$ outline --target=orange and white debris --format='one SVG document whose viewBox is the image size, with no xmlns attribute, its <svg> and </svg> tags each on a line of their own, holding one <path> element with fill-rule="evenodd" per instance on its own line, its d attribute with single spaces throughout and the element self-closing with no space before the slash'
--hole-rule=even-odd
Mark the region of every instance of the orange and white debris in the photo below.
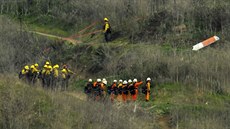
<svg viewBox="0 0 230 129">
<path fill-rule="evenodd" d="M 197 51 L 198 51 L 198 50 L 210 45 L 211 44 L 221 39 L 217 36 L 215 36 L 208 38 L 208 39 L 201 42 L 195 45 L 194 45 L 192 50 Z"/>
</svg>

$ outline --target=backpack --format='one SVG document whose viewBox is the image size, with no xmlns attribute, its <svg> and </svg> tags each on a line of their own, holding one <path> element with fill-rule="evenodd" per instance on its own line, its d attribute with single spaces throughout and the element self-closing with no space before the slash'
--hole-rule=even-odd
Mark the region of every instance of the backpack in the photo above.
<svg viewBox="0 0 230 129">
<path fill-rule="evenodd" d="M 135 95 L 136 93 L 134 85 L 132 84 L 133 85 L 129 86 L 129 90 L 131 94 L 131 95 Z"/>
<path fill-rule="evenodd" d="M 109 95 L 110 95 L 112 91 L 111 86 L 108 86 L 107 91 Z"/>
<path fill-rule="evenodd" d="M 122 92 L 122 86 L 121 86 L 119 87 L 118 88 L 118 94 L 120 94 L 121 96 Z"/>
<path fill-rule="evenodd" d="M 142 93 L 145 94 L 147 93 L 147 89 L 146 84 L 143 86 L 142 87 Z"/>
</svg>

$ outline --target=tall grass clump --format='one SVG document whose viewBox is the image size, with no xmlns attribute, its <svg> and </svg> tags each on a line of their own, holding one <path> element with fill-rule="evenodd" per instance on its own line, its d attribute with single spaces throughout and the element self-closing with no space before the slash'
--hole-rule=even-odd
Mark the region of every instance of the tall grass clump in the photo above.
<svg viewBox="0 0 230 129">
<path fill-rule="evenodd" d="M 179 107 L 175 108 L 171 115 L 172 115 L 172 127 L 180 129 L 184 128 L 189 129 L 199 128 L 206 129 L 218 129 L 216 128 L 226 129 L 230 126 L 228 121 L 229 117 L 229 110 L 225 107 L 219 107 L 218 109 L 214 108 L 213 109 L 208 106 L 210 105 L 205 105 L 207 106 L 195 106 Z"/>
</svg>

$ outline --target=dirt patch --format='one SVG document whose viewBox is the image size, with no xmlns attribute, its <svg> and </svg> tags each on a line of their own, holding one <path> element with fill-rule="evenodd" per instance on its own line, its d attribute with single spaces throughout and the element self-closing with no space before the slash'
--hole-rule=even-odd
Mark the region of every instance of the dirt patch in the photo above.
<svg viewBox="0 0 230 129">
<path fill-rule="evenodd" d="M 161 128 L 164 129 L 171 129 L 171 128 L 169 124 L 170 118 L 169 116 L 161 116 L 158 120 L 158 122 Z"/>
</svg>

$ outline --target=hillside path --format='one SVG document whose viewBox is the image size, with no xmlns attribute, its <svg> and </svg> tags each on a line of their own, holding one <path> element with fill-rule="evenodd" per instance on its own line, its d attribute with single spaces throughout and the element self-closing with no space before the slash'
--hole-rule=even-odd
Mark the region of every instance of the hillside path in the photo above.
<svg viewBox="0 0 230 129">
<path fill-rule="evenodd" d="M 48 34 L 40 32 L 34 31 L 28 31 L 28 32 L 40 35 L 52 38 L 55 38 L 60 40 L 64 40 L 69 42 L 75 45 L 78 43 L 81 43 L 81 41 L 69 38 L 67 38 L 59 36 Z"/>
</svg>

